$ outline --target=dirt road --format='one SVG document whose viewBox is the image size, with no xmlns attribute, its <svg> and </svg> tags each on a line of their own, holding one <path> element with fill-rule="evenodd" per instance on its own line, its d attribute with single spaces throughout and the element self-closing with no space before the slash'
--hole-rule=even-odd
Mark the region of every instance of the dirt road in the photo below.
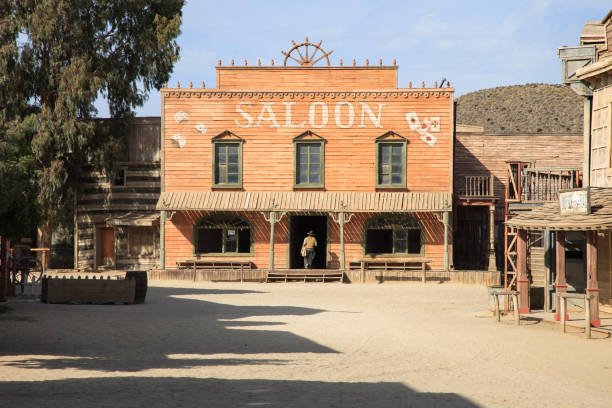
<svg viewBox="0 0 612 408">
<path fill-rule="evenodd" d="M 0 315 L 0 407 L 307 407 L 608 407 L 612 398 L 612 340 L 601 337 L 588 341 L 577 335 L 562 335 L 554 326 L 530 321 L 517 328 L 510 320 L 496 325 L 492 318 L 480 317 L 487 308 L 486 288 L 477 286 L 402 284 L 266 284 L 151 282 L 146 305 L 53 305 L 23 302 L 10 304 L 14 311 Z"/>
</svg>

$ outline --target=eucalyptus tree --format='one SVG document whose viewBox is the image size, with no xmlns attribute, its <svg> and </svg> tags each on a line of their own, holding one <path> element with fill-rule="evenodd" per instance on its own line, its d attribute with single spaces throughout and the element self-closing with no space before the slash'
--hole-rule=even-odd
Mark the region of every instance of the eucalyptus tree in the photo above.
<svg viewBox="0 0 612 408">
<path fill-rule="evenodd" d="M 102 121 L 91 120 L 98 114 L 94 104 L 101 96 L 107 101 L 111 118 L 128 119 L 133 116 L 133 110 L 144 104 L 153 89 L 158 89 L 167 81 L 180 52 L 176 39 L 180 32 L 183 0 L 0 0 L 0 162 L 0 180 L 21 180 L 23 190 L 13 189 L 14 201 L 25 203 L 19 208 L 28 209 L 27 200 L 35 201 L 43 226 L 44 243 L 48 243 L 53 225 L 70 211 L 75 180 L 82 165 L 86 162 L 106 168 L 123 150 L 121 119 L 101 127 Z M 0 219 L 6 215 L 7 207 L 0 202 Z"/>
</svg>

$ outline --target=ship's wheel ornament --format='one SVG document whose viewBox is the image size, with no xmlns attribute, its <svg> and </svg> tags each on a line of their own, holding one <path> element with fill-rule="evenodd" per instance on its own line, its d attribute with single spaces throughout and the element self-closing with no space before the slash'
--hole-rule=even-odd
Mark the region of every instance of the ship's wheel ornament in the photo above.
<svg viewBox="0 0 612 408">
<path fill-rule="evenodd" d="M 329 55 L 334 51 L 325 52 L 320 46 L 322 42 L 320 40 L 318 44 L 310 43 L 307 36 L 305 42 L 300 44 L 297 44 L 292 40 L 293 47 L 288 52 L 282 51 L 282 54 L 285 55 L 284 65 L 286 66 L 289 59 L 294 61 L 301 66 L 307 67 L 312 66 L 324 58 L 327 62 L 327 65 L 330 66 Z M 309 47 L 315 51 L 309 54 Z M 320 51 L 321 54 L 317 55 Z"/>
</svg>

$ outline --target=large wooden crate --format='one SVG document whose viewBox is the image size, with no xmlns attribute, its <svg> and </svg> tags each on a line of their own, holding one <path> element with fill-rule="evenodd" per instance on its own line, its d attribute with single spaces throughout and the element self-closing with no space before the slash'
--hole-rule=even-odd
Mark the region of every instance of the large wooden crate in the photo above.
<svg viewBox="0 0 612 408">
<path fill-rule="evenodd" d="M 69 302 L 92 303 L 123 303 L 130 304 L 134 303 L 136 281 L 131 279 L 127 280 L 123 279 L 112 280 L 108 279 L 81 279 L 80 277 L 76 279 L 69 279 L 49 278 L 43 278 L 42 286 L 41 301 L 48 303 L 65 303 Z"/>
</svg>

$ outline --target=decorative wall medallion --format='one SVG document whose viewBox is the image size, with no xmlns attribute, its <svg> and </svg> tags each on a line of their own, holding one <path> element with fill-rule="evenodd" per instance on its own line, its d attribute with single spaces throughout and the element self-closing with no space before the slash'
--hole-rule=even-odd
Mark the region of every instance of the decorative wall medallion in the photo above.
<svg viewBox="0 0 612 408">
<path fill-rule="evenodd" d="M 187 113 L 183 111 L 177 111 L 174 115 L 175 121 L 178 123 L 183 123 L 188 121 L 189 119 L 189 117 Z"/>
<path fill-rule="evenodd" d="M 429 146 L 432 147 L 435 145 L 438 139 L 430 133 L 440 133 L 440 117 L 423 118 L 423 120 L 419 120 L 419 118 L 416 112 L 410 112 L 405 115 L 405 117 L 411 131 L 418 133 L 421 136 L 420 139 Z"/>
<path fill-rule="evenodd" d="M 171 138 L 171 139 L 179 148 L 183 148 L 184 147 L 186 143 L 186 139 L 184 135 L 180 134 L 174 134 Z"/>
<path fill-rule="evenodd" d="M 205 135 L 207 131 L 207 128 L 205 124 L 201 122 L 199 122 L 195 125 L 195 129 L 203 135 Z"/>
</svg>

